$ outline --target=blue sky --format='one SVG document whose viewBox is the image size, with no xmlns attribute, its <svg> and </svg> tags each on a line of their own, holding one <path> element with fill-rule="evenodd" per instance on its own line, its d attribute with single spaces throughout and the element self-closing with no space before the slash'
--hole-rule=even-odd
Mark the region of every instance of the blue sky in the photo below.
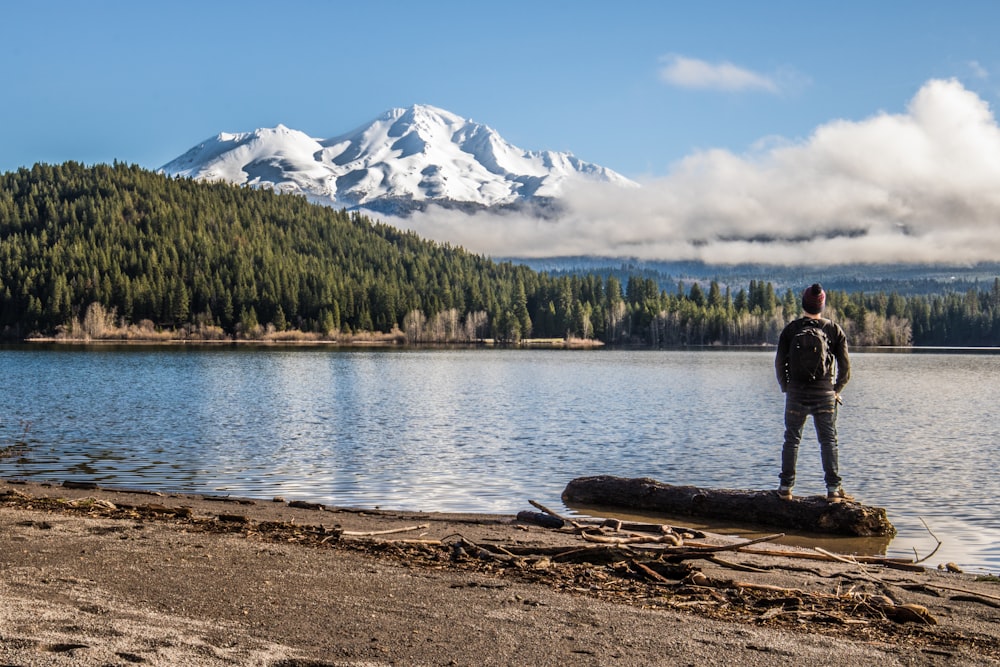
<svg viewBox="0 0 1000 667">
<path fill-rule="evenodd" d="M 394 107 L 430 104 L 489 126 L 522 149 L 567 151 L 644 183 L 641 192 L 572 192 L 568 212 L 558 225 L 539 226 L 535 220 L 461 219 L 438 212 L 401 223 L 426 236 L 492 255 L 592 254 L 715 262 L 976 262 L 1000 258 L 1000 131 L 993 111 L 1000 95 L 1000 1 L 718 2 L 511 0 L 501 3 L 439 1 L 210 1 L 35 0 L 3 3 L 0 25 L 0 172 L 38 163 L 124 161 L 155 170 L 209 137 L 282 124 L 323 139 L 349 131 Z"/>
<path fill-rule="evenodd" d="M 769 136 L 801 141 L 819 125 L 838 119 L 861 120 L 880 111 L 900 111 L 927 79 L 956 77 L 993 105 L 1000 90 L 993 72 L 1000 72 L 1000 2 L 860 2 L 822 3 L 513 1 L 501 3 L 456 2 L 184 1 L 164 2 L 35 0 L 5 3 L 0 28 L 0 171 L 40 162 L 128 162 L 155 169 L 209 136 L 283 124 L 323 138 L 348 131 L 390 108 L 426 102 L 488 125 L 520 148 L 565 150 L 634 178 L 664 175 L 677 160 L 694 151 L 720 147 L 742 153 Z M 689 78 L 664 76 L 670 67 L 694 72 Z"/>
</svg>

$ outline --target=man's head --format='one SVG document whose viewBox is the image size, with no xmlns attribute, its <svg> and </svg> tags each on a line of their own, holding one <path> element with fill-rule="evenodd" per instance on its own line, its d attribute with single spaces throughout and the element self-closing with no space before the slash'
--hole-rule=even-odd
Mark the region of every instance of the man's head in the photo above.
<svg viewBox="0 0 1000 667">
<path fill-rule="evenodd" d="M 822 287 L 818 282 L 805 289 L 802 295 L 802 308 L 808 314 L 817 315 L 821 313 L 825 305 L 826 295 Z"/>
</svg>

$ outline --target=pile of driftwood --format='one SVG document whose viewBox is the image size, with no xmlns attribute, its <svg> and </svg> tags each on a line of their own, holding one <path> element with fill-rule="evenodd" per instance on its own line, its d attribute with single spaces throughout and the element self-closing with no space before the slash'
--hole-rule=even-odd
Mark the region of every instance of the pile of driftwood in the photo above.
<svg viewBox="0 0 1000 667">
<path fill-rule="evenodd" d="M 540 511 L 519 512 L 518 521 L 578 536 L 583 544 L 555 546 L 529 546 L 477 543 L 457 533 L 442 539 L 388 538 L 386 533 L 424 529 L 426 525 L 368 534 L 343 533 L 344 543 L 374 547 L 410 563 L 423 559 L 433 562 L 448 561 L 482 571 L 515 575 L 579 593 L 647 606 L 694 610 L 707 615 L 773 624 L 815 622 L 869 636 L 886 634 L 887 629 L 901 624 L 936 625 L 938 621 L 926 607 L 901 600 L 901 590 L 925 591 L 935 589 L 960 594 L 954 598 L 1000 608 L 1000 598 L 925 582 L 903 583 L 882 581 L 875 568 L 881 567 L 917 573 L 925 570 L 917 561 L 871 556 L 844 557 L 818 548 L 813 552 L 754 548 L 784 536 L 780 534 L 719 545 L 704 543 L 705 533 L 675 526 L 625 522 L 615 519 L 584 521 L 570 520 L 533 501 L 528 501 Z M 707 575 L 695 563 L 703 560 L 719 569 L 761 574 L 777 569 L 834 579 L 822 590 L 809 590 Z M 835 574 L 825 574 L 809 567 L 785 564 L 755 565 L 723 559 L 726 552 L 764 556 L 779 560 L 809 560 L 848 565 Z"/>
<path fill-rule="evenodd" d="M 740 580 L 709 577 L 690 562 L 704 560 L 725 569 L 748 572 L 767 572 L 765 568 L 722 559 L 721 554 L 731 552 L 795 559 L 819 560 L 847 563 L 862 568 L 866 564 L 919 572 L 925 569 L 912 561 L 879 557 L 843 557 L 817 548 L 815 552 L 753 549 L 754 545 L 773 541 L 785 535 L 781 534 L 717 545 L 695 541 L 706 536 L 699 531 L 665 525 L 629 524 L 613 519 L 598 523 L 570 520 L 533 501 L 529 501 L 542 512 L 521 512 L 518 519 L 552 527 L 569 528 L 587 542 L 615 546 L 621 567 L 638 577 L 658 585 L 681 600 L 668 606 L 735 607 L 754 613 L 759 622 L 786 616 L 798 621 L 809 620 L 843 625 L 866 624 L 872 619 L 887 619 L 902 623 L 910 622 L 933 625 L 938 622 L 924 606 L 898 601 L 888 586 L 868 574 L 867 587 L 856 581 L 846 590 L 835 593 L 817 592 Z"/>
</svg>

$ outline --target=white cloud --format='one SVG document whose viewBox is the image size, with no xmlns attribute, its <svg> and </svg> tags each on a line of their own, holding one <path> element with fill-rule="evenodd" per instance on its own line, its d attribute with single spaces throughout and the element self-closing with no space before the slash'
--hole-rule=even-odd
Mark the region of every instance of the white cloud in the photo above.
<svg viewBox="0 0 1000 667">
<path fill-rule="evenodd" d="M 968 66 L 974 77 L 981 79 L 988 79 L 990 75 L 988 70 L 980 63 L 976 60 L 968 61 Z"/>
<path fill-rule="evenodd" d="M 701 60 L 675 55 L 664 57 L 665 64 L 660 71 L 661 80 L 669 84 L 684 88 L 732 91 L 756 90 L 774 93 L 779 92 L 779 87 L 776 81 L 769 77 L 727 62 L 719 63 L 711 63 Z"/>
<path fill-rule="evenodd" d="M 628 190 L 590 185 L 568 193 L 568 209 L 559 219 L 544 221 L 512 214 L 466 214 L 436 209 L 393 223 L 414 229 L 419 234 L 493 256 L 599 255 L 669 260 L 697 259 L 712 263 L 835 264 L 839 263 L 952 262 L 996 261 L 1000 256 L 1000 131 L 988 104 L 956 81 L 934 80 L 925 84 L 911 100 L 905 113 L 876 115 L 860 121 L 837 120 L 821 126 L 804 142 L 772 141 L 750 156 L 712 149 L 686 157 L 665 177 Z"/>
</svg>

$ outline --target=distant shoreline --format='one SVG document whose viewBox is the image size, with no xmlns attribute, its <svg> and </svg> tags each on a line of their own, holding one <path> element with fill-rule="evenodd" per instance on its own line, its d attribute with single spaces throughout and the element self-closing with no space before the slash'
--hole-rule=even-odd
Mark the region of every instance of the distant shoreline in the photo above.
<svg viewBox="0 0 1000 667">
<path fill-rule="evenodd" d="M 489 339 L 465 342 L 433 342 L 427 341 L 409 342 L 385 334 L 377 338 L 352 337 L 348 339 L 328 339 L 301 337 L 285 337 L 256 339 L 234 338 L 188 338 L 174 337 L 152 338 L 107 338 L 93 339 L 50 337 L 38 337 L 0 341 L 0 346 L 35 345 L 78 346 L 102 346 L 151 347 L 156 346 L 255 347 L 311 347 L 412 350 L 417 349 L 555 349 L 589 350 L 604 349 L 667 350 L 774 350 L 774 343 L 762 343 L 755 345 L 695 345 L 655 347 L 639 345 L 623 345 L 609 344 L 593 339 L 572 339 L 548 338 L 524 339 L 516 343 L 504 343 Z M 927 354 L 944 353 L 1000 353 L 1000 346 L 910 346 L 853 346 L 850 352 L 917 353 Z"/>
<path fill-rule="evenodd" d="M 100 345 L 153 346 L 159 345 L 194 346 L 258 346 L 279 347 L 284 346 L 382 348 L 415 349 L 438 348 L 519 348 L 590 349 L 607 347 L 605 343 L 592 339 L 568 339 L 550 338 L 524 339 L 516 343 L 505 343 L 490 339 L 466 342 L 415 342 L 401 341 L 396 338 L 360 338 L 340 339 L 298 338 L 294 337 L 282 338 L 246 339 L 241 338 L 211 339 L 169 337 L 160 338 L 122 339 L 110 338 L 92 339 L 49 337 L 38 337 L 7 342 L 13 345 L 22 344 L 27 345 L 40 344 L 63 345 Z"/>
</svg>

